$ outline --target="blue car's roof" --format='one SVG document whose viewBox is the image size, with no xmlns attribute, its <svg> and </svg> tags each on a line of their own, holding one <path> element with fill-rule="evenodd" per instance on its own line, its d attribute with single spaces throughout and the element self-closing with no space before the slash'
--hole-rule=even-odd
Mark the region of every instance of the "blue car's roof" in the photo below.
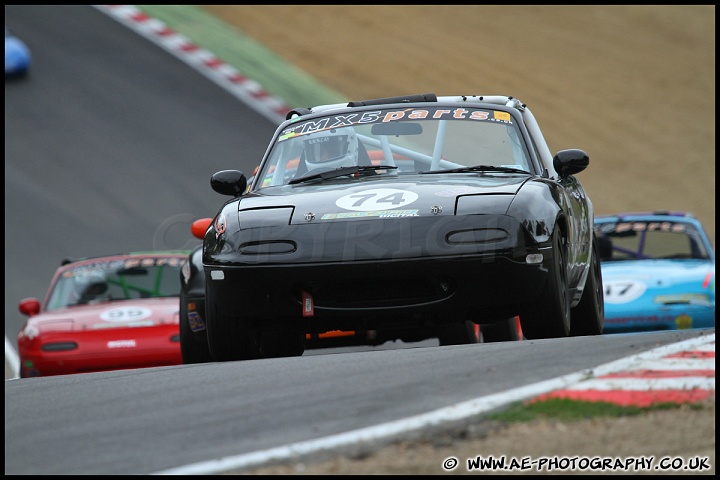
<svg viewBox="0 0 720 480">
<path fill-rule="evenodd" d="M 626 212 L 602 215 L 596 215 L 595 220 L 611 221 L 614 220 L 632 218 L 643 218 L 643 219 L 659 217 L 663 218 L 674 217 L 682 217 L 686 219 L 693 219 L 697 220 L 694 214 L 690 212 L 658 210 L 659 211 L 631 212 Z"/>
<path fill-rule="evenodd" d="M 634 212 L 626 212 L 602 215 L 595 215 L 594 222 L 595 226 L 607 223 L 614 223 L 628 221 L 634 221 L 657 222 L 668 221 L 685 223 L 693 225 L 700 234 L 710 257 L 710 260 L 715 261 L 714 249 L 709 237 L 702 223 L 697 219 L 693 213 L 684 211 L 675 211 L 660 210 L 656 211 Z"/>
</svg>

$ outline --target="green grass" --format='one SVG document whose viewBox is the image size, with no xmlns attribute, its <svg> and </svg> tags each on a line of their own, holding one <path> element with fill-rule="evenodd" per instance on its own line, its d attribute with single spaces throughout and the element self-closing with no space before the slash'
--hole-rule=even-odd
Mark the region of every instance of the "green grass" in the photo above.
<svg viewBox="0 0 720 480">
<path fill-rule="evenodd" d="M 486 418 L 497 421 L 513 423 L 537 420 L 554 420 L 571 421 L 602 417 L 613 417 L 636 416 L 650 411 L 661 410 L 669 410 L 681 408 L 681 404 L 673 403 L 660 403 L 647 407 L 621 406 L 607 402 L 593 402 L 564 399 L 550 399 L 531 403 L 523 402 L 515 403 L 507 409 L 489 414 Z M 683 404 L 687 407 L 701 409 L 701 406 L 692 404 Z"/>
<path fill-rule="evenodd" d="M 242 74 L 259 83 L 264 90 L 282 99 L 288 107 L 310 107 L 316 105 L 346 102 L 347 98 L 343 95 L 322 84 L 309 74 L 279 55 L 245 34 L 234 26 L 205 12 L 200 5 L 134 5 L 140 10 L 180 33 L 199 46 L 213 53 L 217 58 L 234 67 Z"/>
</svg>

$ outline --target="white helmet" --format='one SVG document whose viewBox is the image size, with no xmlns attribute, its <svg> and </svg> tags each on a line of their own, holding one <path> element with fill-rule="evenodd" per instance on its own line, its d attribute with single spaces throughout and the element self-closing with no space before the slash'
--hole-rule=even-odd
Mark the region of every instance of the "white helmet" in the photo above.
<svg viewBox="0 0 720 480">
<path fill-rule="evenodd" d="M 357 135 L 352 127 L 345 127 L 341 128 L 327 130 L 309 135 L 304 141 L 305 159 L 309 170 L 317 168 L 327 168 L 331 169 L 343 166 L 352 166 L 357 165 L 358 143 Z"/>
<path fill-rule="evenodd" d="M 101 301 L 105 301 L 110 299 L 108 292 L 108 285 L 106 282 L 104 275 L 98 272 L 90 272 L 90 273 L 79 275 L 75 277 L 76 286 L 78 298 L 77 303 L 79 304 L 96 303 Z"/>
</svg>

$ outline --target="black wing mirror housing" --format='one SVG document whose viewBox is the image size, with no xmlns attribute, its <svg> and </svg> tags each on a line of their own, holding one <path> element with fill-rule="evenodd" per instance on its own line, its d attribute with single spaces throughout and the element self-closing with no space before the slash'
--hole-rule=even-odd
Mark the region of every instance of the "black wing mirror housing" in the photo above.
<svg viewBox="0 0 720 480">
<path fill-rule="evenodd" d="M 578 149 L 565 149 L 557 152 L 553 159 L 553 164 L 554 168 L 562 178 L 579 173 L 586 169 L 589 164 L 589 157 L 585 151 Z"/>
<path fill-rule="evenodd" d="M 212 175 L 210 183 L 213 190 L 219 194 L 237 197 L 241 196 L 245 192 L 247 185 L 247 179 L 243 172 L 236 170 L 223 170 Z"/>
</svg>

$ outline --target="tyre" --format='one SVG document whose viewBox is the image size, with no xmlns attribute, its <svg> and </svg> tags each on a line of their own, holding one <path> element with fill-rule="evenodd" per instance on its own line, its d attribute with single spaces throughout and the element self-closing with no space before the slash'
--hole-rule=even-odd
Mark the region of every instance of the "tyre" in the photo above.
<svg viewBox="0 0 720 480">
<path fill-rule="evenodd" d="M 519 336 L 516 317 L 511 317 L 511 318 L 503 320 L 494 324 L 483 324 L 481 327 L 482 343 L 489 343 L 509 341 L 515 341 L 519 340 Z"/>
<path fill-rule="evenodd" d="M 212 358 L 208 342 L 206 329 L 195 332 L 192 331 L 190 324 L 190 317 L 188 313 L 188 299 L 181 294 L 180 301 L 180 315 L 179 319 L 180 327 L 180 342 L 183 364 L 191 364 L 211 362 Z M 192 315 L 204 315 L 203 311 L 192 312 Z M 205 321 L 202 317 L 196 321 Z M 201 302 L 196 301 L 193 303 L 201 304 Z"/>
<path fill-rule="evenodd" d="M 438 338 L 441 346 L 479 343 L 479 332 L 474 322 L 470 321 L 464 321 L 466 322 L 441 326 L 438 330 Z"/>
<path fill-rule="evenodd" d="M 249 318 L 224 316 L 217 306 L 217 302 L 210 289 L 206 287 L 206 328 L 209 347 L 213 360 L 218 361 L 224 361 L 247 360 L 261 358 L 262 356 L 257 340 L 257 333 L 253 331 Z"/>
<path fill-rule="evenodd" d="M 568 336 L 570 331 L 570 294 L 568 288 L 567 259 L 567 253 L 564 239 L 558 225 L 556 225 L 552 236 L 552 262 L 548 269 L 546 281 L 542 291 L 538 299 L 530 309 L 520 315 L 521 325 L 524 336 L 529 339 L 556 338 Z"/>
<path fill-rule="evenodd" d="M 585 287 L 580 301 L 576 307 L 571 310 L 571 336 L 577 336 L 598 335 L 602 334 L 604 327 L 604 290 L 602 281 L 599 251 L 599 243 L 596 237 L 593 235 L 593 244 L 592 259 Z"/>
</svg>

